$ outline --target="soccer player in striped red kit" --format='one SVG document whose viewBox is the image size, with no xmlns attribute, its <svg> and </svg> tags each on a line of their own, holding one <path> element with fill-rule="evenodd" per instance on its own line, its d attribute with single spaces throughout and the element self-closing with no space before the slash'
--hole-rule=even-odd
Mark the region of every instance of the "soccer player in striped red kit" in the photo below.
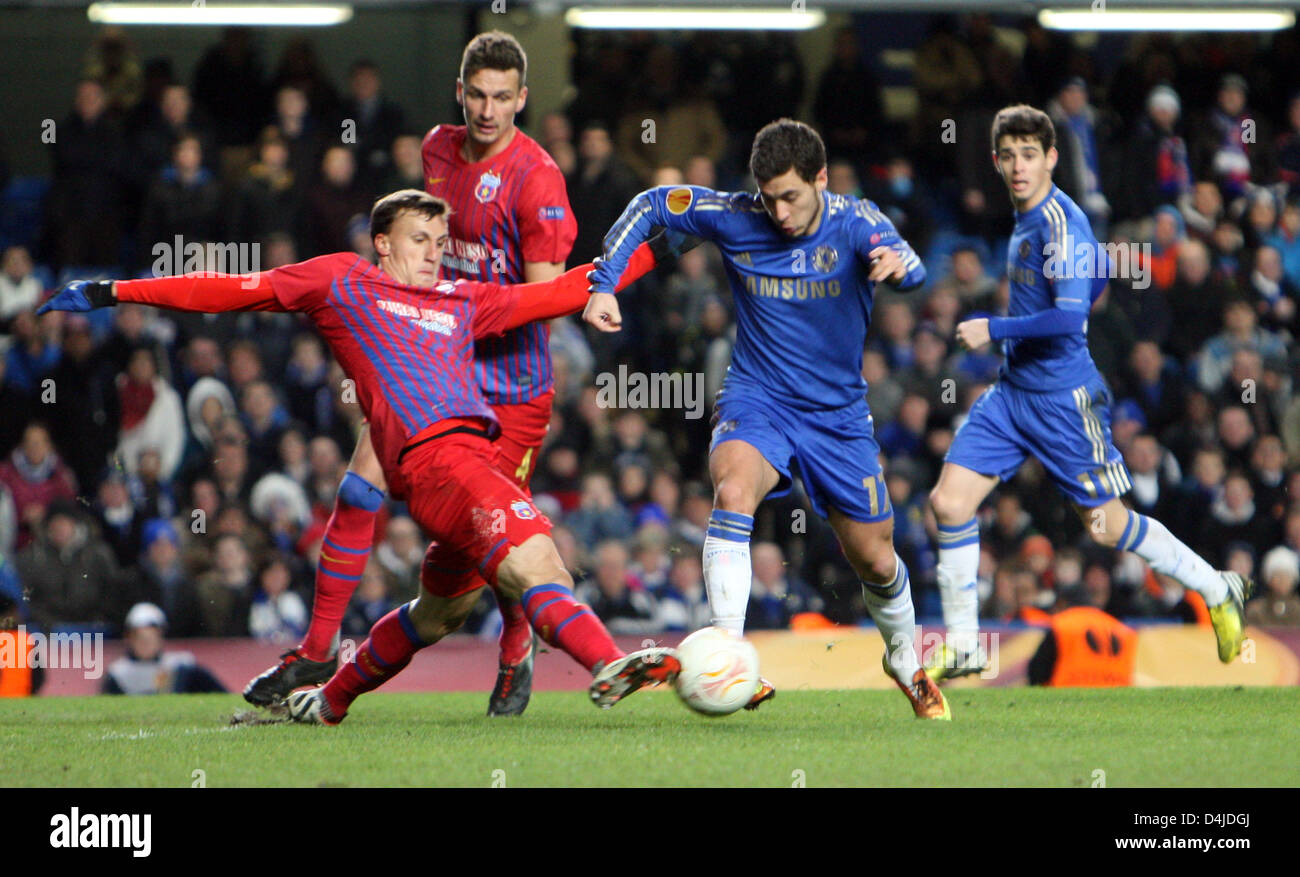
<svg viewBox="0 0 1300 877">
<path fill-rule="evenodd" d="M 450 241 L 441 266 L 443 278 L 506 283 L 541 282 L 560 275 L 577 233 L 562 173 L 542 148 L 513 124 L 527 100 L 527 58 L 516 38 L 497 30 L 477 35 L 464 49 L 456 93 L 466 125 L 438 125 L 427 134 L 422 148 L 426 191 L 451 203 Z M 244 697 L 259 706 L 275 702 L 300 685 L 321 681 L 333 671 L 332 645 L 349 600 L 364 571 L 374 539 L 374 522 L 386 489 L 382 470 L 364 430 L 340 489 L 323 541 L 311 622 L 301 646 L 283 655 L 280 663 L 249 683 Z M 553 386 L 547 324 L 538 321 L 475 343 L 475 375 L 502 428 L 497 440 L 498 468 L 526 491 L 550 421 Z M 534 638 L 520 606 L 497 596 L 503 619 L 498 678 L 489 702 L 488 715 L 518 715 L 525 709 L 531 692 Z"/>
<path fill-rule="evenodd" d="M 605 708 L 644 685 L 672 681 L 681 666 L 671 649 L 651 648 L 624 655 L 596 616 L 572 597 L 572 582 L 549 535 L 551 526 L 518 483 L 502 474 L 496 466 L 498 421 L 476 384 L 472 342 L 535 321 L 577 312 L 587 302 L 588 264 L 548 282 L 508 286 L 483 282 L 438 280 L 439 265 L 447 238 L 448 203 L 419 190 L 403 190 L 377 200 L 371 215 L 371 236 L 380 259 L 378 267 L 351 253 L 337 253 L 252 275 L 191 275 L 132 281 L 74 281 L 39 310 L 85 311 L 126 301 L 186 311 L 209 312 L 256 310 L 304 312 L 312 321 L 349 378 L 355 382 L 382 474 L 395 497 L 407 501 L 413 519 L 435 539 L 422 564 L 420 596 L 378 620 L 354 657 L 322 687 L 296 692 L 287 699 L 291 715 L 297 721 L 337 725 L 357 696 L 383 684 L 408 664 L 414 653 L 457 629 L 471 610 L 485 580 L 505 597 L 522 605 L 539 636 L 592 671 L 591 698 Z M 620 288 L 649 272 L 656 260 L 647 244 L 620 275 Z"/>
</svg>

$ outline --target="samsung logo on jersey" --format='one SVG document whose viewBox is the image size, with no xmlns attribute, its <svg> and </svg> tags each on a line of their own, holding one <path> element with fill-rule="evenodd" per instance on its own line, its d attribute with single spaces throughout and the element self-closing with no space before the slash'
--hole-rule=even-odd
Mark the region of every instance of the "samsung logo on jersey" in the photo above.
<svg viewBox="0 0 1300 877">
<path fill-rule="evenodd" d="M 841 293 L 841 285 L 838 280 L 822 281 L 811 281 L 787 278 L 757 277 L 748 275 L 744 278 L 746 288 L 750 294 L 759 297 L 769 297 L 790 300 L 803 300 L 814 298 L 838 297 Z"/>
<path fill-rule="evenodd" d="M 1039 275 L 1033 269 L 1020 266 L 1013 262 L 1008 262 L 1007 267 L 1008 278 L 1011 282 L 1026 286 L 1036 286 Z"/>
</svg>

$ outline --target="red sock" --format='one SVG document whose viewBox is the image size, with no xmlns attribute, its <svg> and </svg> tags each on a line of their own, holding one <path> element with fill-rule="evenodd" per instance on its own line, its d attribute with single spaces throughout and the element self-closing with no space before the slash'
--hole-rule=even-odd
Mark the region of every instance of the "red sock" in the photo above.
<svg viewBox="0 0 1300 877">
<path fill-rule="evenodd" d="M 353 660 L 341 667 L 324 687 L 324 697 L 335 717 L 342 718 L 350 705 L 359 695 L 377 688 L 406 667 L 415 653 L 426 645 L 419 637 L 409 617 L 409 604 L 405 604 L 384 616 L 372 626 L 369 636 L 358 649 Z"/>
<path fill-rule="evenodd" d="M 576 602 L 569 588 L 558 584 L 548 584 L 534 587 L 524 592 L 522 607 L 533 628 L 545 642 L 564 651 L 593 673 L 598 666 L 623 657 L 624 653 L 616 646 L 604 625 L 587 606 Z"/>
<path fill-rule="evenodd" d="M 315 592 L 310 623 L 300 648 L 308 660 L 323 661 L 331 655 L 334 637 L 338 632 L 349 601 L 360 580 L 369 558 L 374 538 L 376 512 L 349 504 L 341 498 L 336 498 L 334 509 L 326 527 L 315 579 Z"/>
<path fill-rule="evenodd" d="M 504 597 L 499 594 L 495 594 L 503 620 L 503 626 L 499 637 L 500 655 L 500 663 L 504 665 L 518 664 L 527 654 L 532 642 L 532 631 L 522 607 L 519 603 Z"/>
</svg>

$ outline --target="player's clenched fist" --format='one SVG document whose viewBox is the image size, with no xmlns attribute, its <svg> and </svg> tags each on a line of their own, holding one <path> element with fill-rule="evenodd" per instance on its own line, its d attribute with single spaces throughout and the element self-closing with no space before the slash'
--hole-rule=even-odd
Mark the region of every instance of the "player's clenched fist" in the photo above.
<svg viewBox="0 0 1300 877">
<path fill-rule="evenodd" d="M 583 319 L 601 331 L 608 332 L 615 332 L 621 330 L 621 313 L 615 295 L 601 292 L 594 292 L 590 296 L 583 313 Z"/>
<path fill-rule="evenodd" d="M 878 246 L 869 253 L 870 263 L 868 279 L 875 283 L 884 282 L 896 284 L 902 281 L 906 276 L 906 270 L 901 255 L 893 248 L 889 246 Z"/>
<path fill-rule="evenodd" d="M 964 321 L 956 326 L 956 337 L 960 344 L 967 350 L 976 350 L 990 342 L 989 319 L 985 318 L 979 318 Z"/>
</svg>

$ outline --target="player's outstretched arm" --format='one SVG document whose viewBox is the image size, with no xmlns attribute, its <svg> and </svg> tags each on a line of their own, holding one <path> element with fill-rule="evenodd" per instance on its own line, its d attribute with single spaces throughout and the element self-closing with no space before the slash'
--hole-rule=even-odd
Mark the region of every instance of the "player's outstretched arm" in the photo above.
<svg viewBox="0 0 1300 877">
<path fill-rule="evenodd" d="M 124 281 L 73 281 L 65 285 L 38 310 L 38 315 L 53 310 L 79 312 L 115 305 L 120 302 L 131 302 L 184 311 L 211 313 L 230 311 L 283 311 L 287 309 L 273 295 L 269 274 L 258 273 L 250 275 L 188 275 Z"/>
<path fill-rule="evenodd" d="M 711 239 L 714 231 L 713 219 L 721 215 L 723 204 L 718 193 L 708 188 L 691 186 L 662 186 L 643 191 L 631 201 L 605 237 L 602 261 L 598 263 L 591 286 L 592 292 L 611 293 L 626 270 L 627 262 L 640 244 L 651 239 L 657 226 L 667 230 L 666 242 L 673 247 L 686 236 L 699 239 Z M 710 209 L 700 210 L 701 204 L 707 204 Z"/>
<path fill-rule="evenodd" d="M 524 325 L 530 322 L 570 315 L 582 311 L 588 302 L 590 285 L 599 266 L 598 262 L 580 265 L 549 281 L 516 285 L 512 287 L 516 297 L 515 305 L 506 315 L 501 326 L 475 325 L 475 336 L 480 337 Z M 634 249 L 614 289 L 619 292 L 658 266 L 667 263 L 700 243 L 700 239 L 682 235 L 669 236 L 663 231 Z"/>
</svg>

